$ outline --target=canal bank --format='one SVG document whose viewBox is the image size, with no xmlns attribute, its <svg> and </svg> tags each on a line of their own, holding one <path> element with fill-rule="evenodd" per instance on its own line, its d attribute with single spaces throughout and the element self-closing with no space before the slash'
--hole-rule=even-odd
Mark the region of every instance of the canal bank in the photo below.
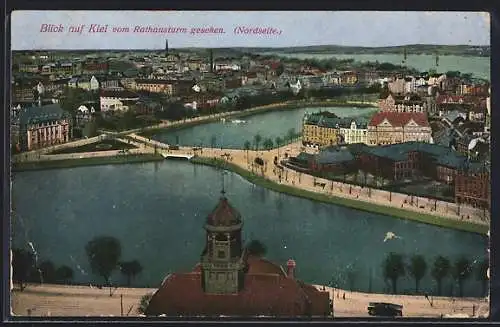
<svg viewBox="0 0 500 327">
<path fill-rule="evenodd" d="M 72 168 L 84 166 L 114 165 L 121 164 L 127 164 L 140 163 L 165 160 L 161 155 L 145 153 L 141 154 L 114 155 L 112 156 L 86 157 L 71 159 L 47 160 L 22 162 L 12 163 L 11 170 L 15 172 L 38 170 Z M 83 156 L 86 153 L 82 153 Z"/>
<path fill-rule="evenodd" d="M 194 119 L 176 122 L 163 126 L 146 128 L 139 132 L 138 134 L 145 137 L 150 138 L 154 135 L 163 132 L 178 130 L 219 121 L 223 118 L 226 119 L 247 117 L 259 114 L 281 110 L 290 110 L 311 107 L 325 108 L 332 107 L 346 107 L 369 108 L 373 108 L 377 107 L 377 103 L 365 103 L 358 101 L 349 101 L 330 100 L 326 101 L 292 101 L 256 107 L 239 111 L 235 111 L 216 114 L 208 116 L 204 116 L 200 119 Z"/>
<path fill-rule="evenodd" d="M 170 271 L 191 271 L 205 245 L 204 223 L 220 197 L 221 173 L 212 167 L 181 161 L 165 160 L 134 165 L 124 164 L 24 172 L 16 173 L 12 187 L 12 248 L 25 248 L 30 241 L 37 251 L 39 261 L 51 260 L 56 266 L 67 265 L 74 270 L 73 283 L 102 283 L 100 276 L 92 273 L 85 249 L 86 244 L 96 236 L 108 235 L 120 240 L 122 247 L 122 261 L 139 260 L 144 269 L 133 281 L 133 285 L 139 287 L 155 287 Z M 488 239 L 479 234 L 444 228 L 321 202 L 277 192 L 250 182 L 236 173 L 228 172 L 225 177 L 226 194 L 230 202 L 241 214 L 245 223 L 243 234 L 245 243 L 258 238 L 268 249 L 266 257 L 273 262 L 284 264 L 292 257 L 297 263 L 297 276 L 310 283 L 335 286 L 363 292 L 391 293 L 390 287 L 386 287 L 382 264 L 390 252 L 402 253 L 406 264 L 414 254 L 423 255 L 428 265 L 432 265 L 439 254 L 453 263 L 462 256 L 479 263 L 486 254 Z M 481 296 L 481 283 L 471 278 L 464 285 L 464 296 Z M 411 295 L 415 286 L 413 278 L 408 275 L 398 281 L 398 292 Z M 443 281 L 443 296 L 457 294 L 457 287 L 451 275 Z M 421 292 L 435 293 L 435 282 L 428 272 L 421 282 Z M 125 285 L 127 280 L 117 269 L 112 275 L 113 282 Z M 389 231 L 399 237 L 385 242 L 384 238 Z M 353 271 L 356 275 L 354 282 L 347 278 Z"/>
<path fill-rule="evenodd" d="M 368 212 L 385 215 L 401 219 L 410 220 L 432 225 L 485 235 L 489 229 L 487 226 L 465 221 L 455 220 L 442 217 L 419 212 L 410 211 L 403 209 L 357 200 L 339 197 L 332 195 L 321 194 L 282 184 L 277 183 L 264 177 L 255 174 L 236 165 L 221 159 L 217 159 L 204 157 L 196 157 L 191 159 L 191 163 L 196 164 L 206 165 L 231 171 L 243 177 L 252 183 L 278 192 L 319 202 L 334 204 L 363 211 Z"/>
</svg>

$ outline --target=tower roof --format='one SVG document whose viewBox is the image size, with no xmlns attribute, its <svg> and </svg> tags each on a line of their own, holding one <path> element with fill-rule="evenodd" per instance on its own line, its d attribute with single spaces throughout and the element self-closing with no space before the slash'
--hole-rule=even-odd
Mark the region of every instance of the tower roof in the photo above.
<svg viewBox="0 0 500 327">
<path fill-rule="evenodd" d="M 234 208 L 230 204 L 225 196 L 224 190 L 222 192 L 219 202 L 215 208 L 208 216 L 206 221 L 207 225 L 216 226 L 221 226 L 228 227 L 239 224 L 242 222 L 241 218 L 241 214 Z"/>
</svg>

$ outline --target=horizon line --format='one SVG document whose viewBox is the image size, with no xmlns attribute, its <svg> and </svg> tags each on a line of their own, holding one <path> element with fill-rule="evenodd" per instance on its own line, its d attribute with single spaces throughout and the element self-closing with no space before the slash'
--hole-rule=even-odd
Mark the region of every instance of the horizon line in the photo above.
<svg viewBox="0 0 500 327">
<path fill-rule="evenodd" d="M 281 49 L 302 48 L 325 47 L 354 48 L 374 49 L 387 48 L 392 48 L 416 46 L 432 46 L 436 47 L 440 46 L 459 47 L 457 46 L 470 47 L 491 47 L 491 45 L 481 44 L 440 44 L 417 43 L 413 44 L 390 45 L 378 46 L 347 45 L 326 44 L 308 45 L 281 46 L 277 47 L 269 46 L 237 46 L 215 47 L 199 47 L 185 46 L 173 47 L 169 46 L 169 50 L 182 49 L 262 49 Z M 99 49 L 82 49 L 69 48 L 65 49 L 23 49 L 11 50 L 12 52 L 19 51 L 165 51 L 165 48 L 148 48 L 126 49 L 119 48 Z"/>
</svg>

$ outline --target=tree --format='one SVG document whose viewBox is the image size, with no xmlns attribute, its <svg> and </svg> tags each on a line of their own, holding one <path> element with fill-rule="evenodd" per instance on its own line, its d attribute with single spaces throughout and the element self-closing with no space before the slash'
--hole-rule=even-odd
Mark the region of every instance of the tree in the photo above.
<svg viewBox="0 0 500 327">
<path fill-rule="evenodd" d="M 212 135 L 210 143 L 211 144 L 211 148 L 215 148 L 216 146 L 216 136 L 214 135 Z"/>
<path fill-rule="evenodd" d="M 442 256 L 439 256 L 435 259 L 434 264 L 431 273 L 432 276 L 435 280 L 437 284 L 437 295 L 441 295 L 442 293 L 442 283 L 443 279 L 447 277 L 450 272 L 451 264 L 450 266 L 450 261 L 446 258 Z"/>
<path fill-rule="evenodd" d="M 27 280 L 35 262 L 35 258 L 34 258 L 32 253 L 24 249 L 12 249 L 12 279 L 19 283 L 19 287 L 22 291 L 25 289 Z"/>
<path fill-rule="evenodd" d="M 25 284 L 28 280 L 29 274 L 34 264 L 34 257 L 32 253 L 24 249 L 12 249 L 12 272 L 13 274 L 12 279 L 19 283 L 20 289 L 22 292 L 25 288 Z"/>
<path fill-rule="evenodd" d="M 289 142 L 293 142 L 294 139 L 296 135 L 296 132 L 294 128 L 291 128 L 288 130 L 287 137 L 289 141 Z"/>
<path fill-rule="evenodd" d="M 265 255 L 267 253 L 267 249 L 265 245 L 261 242 L 257 240 L 251 240 L 246 247 L 246 250 L 249 255 L 253 255 L 261 257 Z"/>
<path fill-rule="evenodd" d="M 256 149 L 258 152 L 260 142 L 262 141 L 262 136 L 260 134 L 256 134 L 254 137 L 255 150 Z"/>
<path fill-rule="evenodd" d="M 97 128 L 97 124 L 95 120 L 93 119 L 86 123 L 83 129 L 83 135 L 89 138 L 91 138 L 98 135 Z"/>
<path fill-rule="evenodd" d="M 279 148 L 283 141 L 281 138 L 281 136 L 280 138 L 279 136 L 275 138 L 275 143 L 278 148 Z"/>
<path fill-rule="evenodd" d="M 93 273 L 103 277 L 105 281 L 110 287 L 110 295 L 112 297 L 110 279 L 111 273 L 117 268 L 119 260 L 121 256 L 121 244 L 116 238 L 109 236 L 98 236 L 88 242 L 85 248 L 90 264 Z"/>
<path fill-rule="evenodd" d="M 419 291 L 419 285 L 421 280 L 424 276 L 427 270 L 427 265 L 425 260 L 423 256 L 421 255 L 415 255 L 411 257 L 409 268 L 409 272 L 411 276 L 415 279 L 415 292 L 418 293 Z"/>
<path fill-rule="evenodd" d="M 42 278 L 42 282 L 47 283 L 52 283 L 56 281 L 56 270 L 55 266 L 52 261 L 48 260 L 47 261 L 43 261 L 38 267 L 40 269 Z"/>
<path fill-rule="evenodd" d="M 127 277 L 127 285 L 130 286 L 131 284 L 131 280 L 136 277 L 135 276 L 141 272 L 143 268 L 139 261 L 135 260 L 131 261 L 125 262 L 120 263 L 120 269 L 121 273 Z"/>
<path fill-rule="evenodd" d="M 153 296 L 153 293 L 147 293 L 141 297 L 137 311 L 140 314 L 145 314 L 149 305 L 150 301 Z"/>
<path fill-rule="evenodd" d="M 405 267 L 402 255 L 392 252 L 387 256 L 387 257 L 383 265 L 383 269 L 384 277 L 392 282 L 393 293 L 396 294 L 397 292 L 397 280 L 401 277 L 405 275 Z"/>
<path fill-rule="evenodd" d="M 250 150 L 251 146 L 250 140 L 249 142 L 248 140 L 244 142 L 244 150 L 246 150 L 247 160 L 248 162 L 248 151 Z"/>
<path fill-rule="evenodd" d="M 453 276 L 456 281 L 457 281 L 459 288 L 459 296 L 462 297 L 463 293 L 463 285 L 466 280 L 470 277 L 472 270 L 471 264 L 470 264 L 469 260 L 464 257 L 460 257 L 455 263 L 453 269 Z"/>
<path fill-rule="evenodd" d="M 69 267 L 65 265 L 58 267 L 57 270 L 55 272 L 56 280 L 63 283 L 68 284 L 73 277 L 74 274 L 72 269 Z"/>
<path fill-rule="evenodd" d="M 353 265 L 349 265 L 348 267 L 347 274 L 347 279 L 349 287 L 349 290 L 352 292 L 354 288 L 357 276 L 357 272 L 354 266 Z"/>
<path fill-rule="evenodd" d="M 487 272 L 489 267 L 489 263 L 487 259 L 483 259 L 477 267 L 476 270 L 476 279 L 481 282 L 482 286 L 482 292 L 483 296 L 487 296 L 487 289 L 488 283 L 489 277 L 488 279 Z"/>
<path fill-rule="evenodd" d="M 272 139 L 268 138 L 266 140 L 265 138 L 264 145 L 263 143 L 264 148 L 268 150 L 269 151 L 271 150 L 273 146 L 273 142 Z"/>
</svg>

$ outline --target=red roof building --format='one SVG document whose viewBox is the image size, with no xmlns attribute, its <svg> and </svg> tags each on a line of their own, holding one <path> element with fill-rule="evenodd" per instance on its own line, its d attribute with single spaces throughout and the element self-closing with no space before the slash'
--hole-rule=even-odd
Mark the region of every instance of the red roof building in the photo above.
<svg viewBox="0 0 500 327">
<path fill-rule="evenodd" d="M 369 145 L 383 145 L 408 142 L 413 141 L 430 143 L 432 140 L 432 130 L 429 124 L 427 114 L 423 112 L 404 112 L 382 111 L 383 112 L 378 112 L 373 115 L 368 125 L 368 133 L 367 140 Z"/>
<path fill-rule="evenodd" d="M 218 204 L 205 221 L 206 245 L 201 257 L 201 262 L 195 266 L 192 272 L 171 274 L 165 278 L 162 284 L 152 297 L 146 311 L 146 315 L 188 316 L 268 316 L 277 317 L 320 316 L 324 317 L 332 315 L 332 304 L 328 292 L 323 292 L 296 279 L 294 275 L 295 261 L 291 260 L 287 263 L 288 271 L 284 271 L 280 266 L 262 258 L 248 253 L 243 247 L 241 234 L 243 223 L 240 214 L 228 201 L 223 192 Z"/>
</svg>

